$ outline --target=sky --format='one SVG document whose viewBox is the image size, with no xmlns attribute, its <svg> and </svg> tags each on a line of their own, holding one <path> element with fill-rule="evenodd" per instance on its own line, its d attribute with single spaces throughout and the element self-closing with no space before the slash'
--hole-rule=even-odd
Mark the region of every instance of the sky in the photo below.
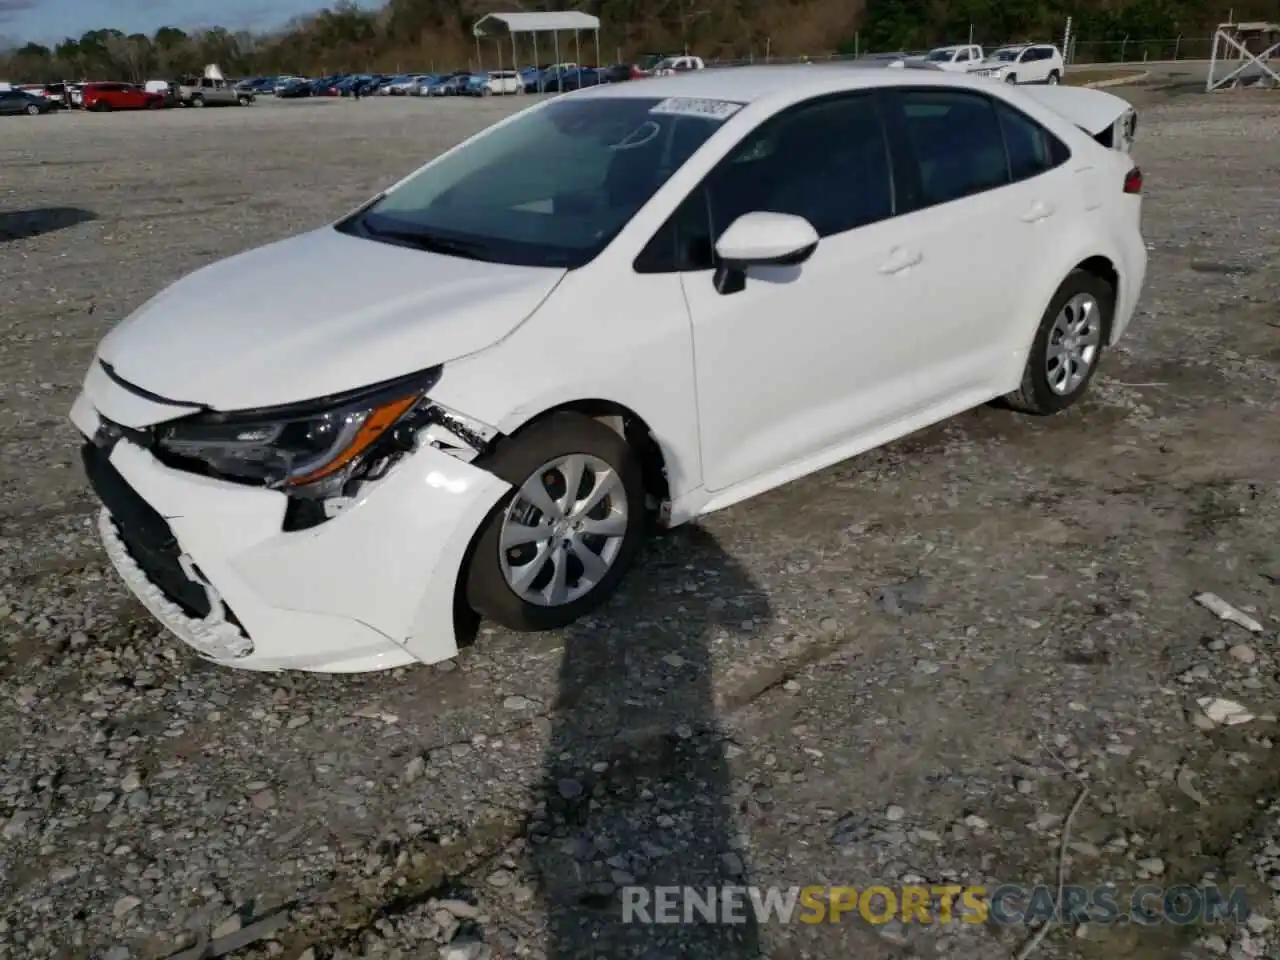
<svg viewBox="0 0 1280 960">
<path fill-rule="evenodd" d="M 297 15 L 311 13 L 329 4 L 326 0 L 194 0 L 0 0 L 0 37 L 19 42 L 33 41 L 47 44 L 59 41 L 68 36 L 77 37 L 92 29 L 113 27 L 128 33 L 140 32 L 151 34 L 161 26 L 174 26 L 184 29 L 217 25 L 232 29 L 266 29 L 281 26 Z M 361 6 L 372 7 L 382 6 L 381 0 L 358 0 Z"/>
</svg>

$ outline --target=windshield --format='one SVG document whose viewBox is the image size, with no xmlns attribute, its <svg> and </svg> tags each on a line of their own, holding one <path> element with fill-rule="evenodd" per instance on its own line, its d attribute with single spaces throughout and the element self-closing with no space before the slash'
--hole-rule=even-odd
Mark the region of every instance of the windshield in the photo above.
<svg viewBox="0 0 1280 960">
<path fill-rule="evenodd" d="M 926 58 L 930 62 L 949 62 L 954 58 L 955 51 L 950 49 L 941 49 L 930 52 Z"/>
<path fill-rule="evenodd" d="M 1021 48 L 1008 48 L 997 50 L 990 58 L 1002 62 L 1015 62 L 1021 51 Z"/>
<path fill-rule="evenodd" d="M 507 264 L 577 268 L 594 259 L 661 186 L 742 105 L 725 101 L 620 97 L 554 100 L 494 129 L 426 167 L 339 229 L 391 242 Z"/>
</svg>

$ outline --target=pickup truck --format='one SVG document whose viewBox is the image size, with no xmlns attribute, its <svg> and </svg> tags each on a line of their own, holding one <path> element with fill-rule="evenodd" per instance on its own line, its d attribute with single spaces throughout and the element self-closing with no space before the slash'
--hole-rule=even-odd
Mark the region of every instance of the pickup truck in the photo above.
<svg viewBox="0 0 1280 960">
<path fill-rule="evenodd" d="M 224 80 L 205 77 L 186 77 L 179 81 L 177 93 L 179 103 L 184 106 L 199 107 L 229 105 L 249 106 L 255 101 L 255 94 L 251 91 L 238 89 Z"/>
</svg>

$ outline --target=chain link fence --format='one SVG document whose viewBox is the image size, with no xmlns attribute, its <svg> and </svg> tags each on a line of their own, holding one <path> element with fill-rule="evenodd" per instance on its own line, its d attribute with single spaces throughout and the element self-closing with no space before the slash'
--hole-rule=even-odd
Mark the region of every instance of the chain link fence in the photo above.
<svg viewBox="0 0 1280 960">
<path fill-rule="evenodd" d="M 1184 60 L 1209 60 L 1214 42 L 1212 37 L 1179 37 L 1171 39 L 1128 39 L 1102 41 L 1072 40 L 1067 62 L 1074 64 L 1093 64 L 1143 62 L 1158 62 Z"/>
<path fill-rule="evenodd" d="M 1170 39 L 1128 39 L 1099 41 L 1073 40 L 1064 53 L 1068 64 L 1079 65 L 1209 59 L 1213 43 L 1213 37 L 1194 38 L 1178 37 Z M 822 54 L 802 56 L 780 56 L 765 54 L 743 58 L 706 60 L 707 67 L 727 67 L 760 64 L 788 64 L 850 61 L 858 59 L 897 56 L 923 56 L 928 50 L 911 50 L 879 51 L 857 48 L 861 45 L 855 40 L 855 54 Z M 987 53 L 1013 43 L 980 44 Z M 1061 44 L 1061 38 L 1057 38 L 1050 42 Z"/>
</svg>

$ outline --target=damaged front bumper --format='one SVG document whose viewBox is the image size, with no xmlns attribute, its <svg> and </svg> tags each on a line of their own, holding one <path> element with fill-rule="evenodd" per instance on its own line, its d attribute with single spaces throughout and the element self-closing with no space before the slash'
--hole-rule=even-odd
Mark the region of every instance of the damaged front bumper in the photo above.
<svg viewBox="0 0 1280 960">
<path fill-rule="evenodd" d="M 164 626 L 206 659 L 244 669 L 361 672 L 445 660 L 458 653 L 454 621 L 456 584 L 475 530 L 510 487 L 504 480 L 429 445 L 411 453 L 331 520 L 302 531 L 282 530 L 288 498 L 281 492 L 224 482 L 169 468 L 126 437 L 100 449 L 91 442 L 102 421 L 98 404 L 110 408 L 112 399 L 82 393 L 71 417 L 85 437 L 86 470 L 105 507 L 98 524 L 107 555 L 130 590 Z"/>
</svg>

